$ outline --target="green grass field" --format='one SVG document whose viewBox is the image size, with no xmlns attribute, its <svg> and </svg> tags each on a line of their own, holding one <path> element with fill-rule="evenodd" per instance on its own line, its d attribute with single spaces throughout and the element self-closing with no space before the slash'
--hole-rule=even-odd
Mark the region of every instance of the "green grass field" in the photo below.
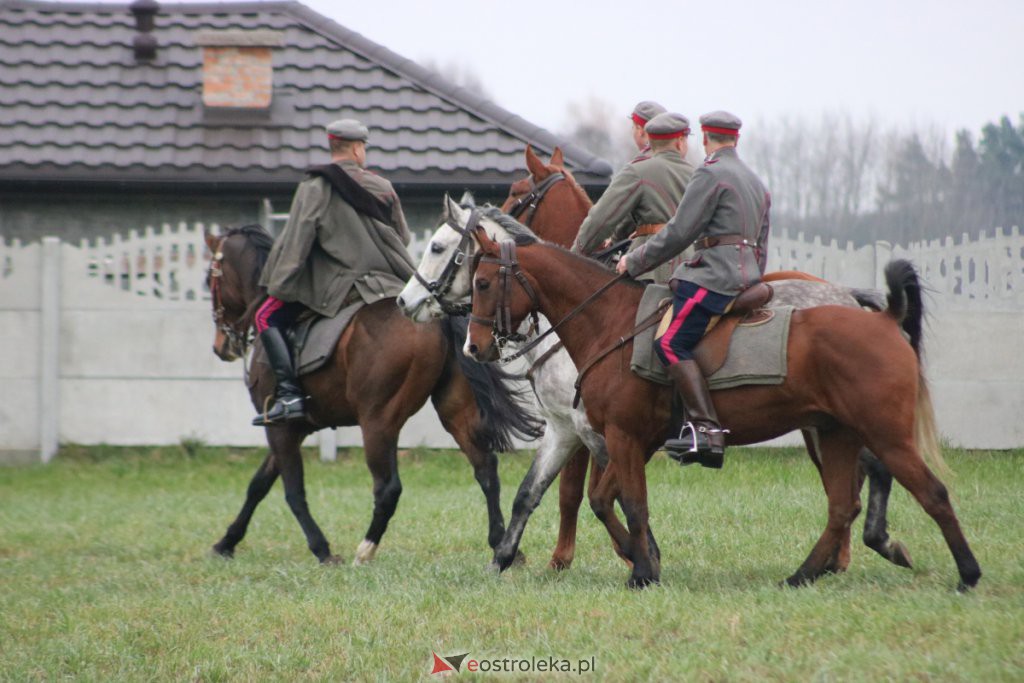
<svg viewBox="0 0 1024 683">
<path fill-rule="evenodd" d="M 487 574 L 486 514 L 470 468 L 460 454 L 412 450 L 400 459 L 404 494 L 374 565 L 322 567 L 313 559 L 277 485 L 261 507 L 234 560 L 215 559 L 207 551 L 236 513 L 261 453 L 236 450 L 66 448 L 53 465 L 0 468 L 0 678 L 7 680 L 431 680 L 432 651 L 479 661 L 531 657 L 593 662 L 595 672 L 556 676 L 605 680 L 845 681 L 850 680 L 1024 681 L 1024 453 L 946 452 L 954 476 L 947 478 L 962 525 L 985 572 L 979 588 L 967 596 L 955 594 L 956 570 L 937 528 L 902 488 L 894 491 L 890 515 L 892 535 L 908 544 L 917 568 L 911 571 L 890 565 L 859 543 L 860 521 L 850 571 L 803 589 L 779 589 L 776 584 L 800 565 L 824 526 L 826 502 L 813 465 L 798 451 L 733 449 L 722 472 L 676 466 L 659 455 L 649 466 L 652 524 L 663 552 L 662 585 L 639 593 L 623 588 L 628 570 L 612 553 L 606 533 L 583 504 L 575 565 L 559 575 L 545 567 L 557 529 L 557 490 L 551 491 L 529 525 L 522 546 L 528 563 L 499 577 Z M 357 450 L 330 465 L 307 459 L 309 505 L 337 552 L 350 560 L 370 518 L 370 477 Z M 523 454 L 504 457 L 501 468 L 505 511 L 530 460 Z M 506 680 L 548 679 L 552 673 L 502 674 Z"/>
</svg>

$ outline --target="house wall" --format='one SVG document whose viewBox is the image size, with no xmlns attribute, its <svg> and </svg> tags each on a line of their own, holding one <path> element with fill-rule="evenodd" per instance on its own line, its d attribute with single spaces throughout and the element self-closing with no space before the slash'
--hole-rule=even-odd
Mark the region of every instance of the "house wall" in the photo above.
<svg viewBox="0 0 1024 683">
<path fill-rule="evenodd" d="M 213 329 L 205 276 L 208 260 L 201 226 L 189 224 L 81 243 L 0 241 L 0 386 L 0 451 L 54 453 L 58 443 L 175 444 L 184 439 L 200 439 L 210 444 L 261 445 L 263 432 L 248 425 L 254 411 L 242 380 L 242 363 L 221 363 L 211 351 Z M 951 444 L 977 448 L 1024 447 L 1024 364 L 1019 362 L 1019 340 L 1024 337 L 1024 239 L 1016 229 L 957 243 L 893 247 L 885 243 L 849 250 L 782 234 L 772 239 L 771 268 L 794 267 L 856 286 L 870 286 L 879 279 L 879 269 L 892 255 L 909 257 L 934 274 L 927 303 L 932 313 L 926 337 L 926 357 L 940 429 Z M 428 407 L 413 419 L 402 432 L 401 445 L 453 446 Z M 360 444 L 358 429 L 337 430 L 338 444 Z M 800 443 L 798 435 L 775 443 Z"/>
</svg>

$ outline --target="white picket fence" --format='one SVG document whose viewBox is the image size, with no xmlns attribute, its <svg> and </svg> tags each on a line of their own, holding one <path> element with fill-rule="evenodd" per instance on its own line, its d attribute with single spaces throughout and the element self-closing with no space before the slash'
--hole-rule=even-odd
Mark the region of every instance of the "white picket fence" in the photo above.
<svg viewBox="0 0 1024 683">
<path fill-rule="evenodd" d="M 211 351 L 213 332 L 205 277 L 209 257 L 199 224 L 165 227 L 73 245 L 51 238 L 29 244 L 0 240 L 0 379 L 7 390 L 0 396 L 0 453 L 39 453 L 44 461 L 52 457 L 60 443 L 132 445 L 178 443 L 187 438 L 214 444 L 262 445 L 262 431 L 248 426 L 253 410 L 241 378 L 241 364 L 221 363 Z M 941 428 L 951 442 L 971 447 L 1000 448 L 1024 446 L 1024 366 L 1016 351 L 1024 332 L 1024 240 L 1018 227 L 972 238 L 894 247 L 884 243 L 856 248 L 776 232 L 770 243 L 769 268 L 802 270 L 852 287 L 882 286 L 881 269 L 892 257 L 914 260 L 933 291 L 929 301 L 936 313 L 930 329 L 928 361 Z M 402 445 L 453 446 L 427 407 L 403 430 Z M 321 431 L 323 453 L 333 452 L 334 444 L 359 445 L 357 428 Z M 417 260 L 427 240 L 414 241 Z"/>
</svg>

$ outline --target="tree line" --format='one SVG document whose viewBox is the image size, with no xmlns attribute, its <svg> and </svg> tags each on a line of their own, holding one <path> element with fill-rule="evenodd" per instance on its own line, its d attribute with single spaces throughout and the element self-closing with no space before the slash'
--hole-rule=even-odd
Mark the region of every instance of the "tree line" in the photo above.
<svg viewBox="0 0 1024 683">
<path fill-rule="evenodd" d="M 977 140 L 969 130 L 958 130 L 951 142 L 941 129 L 919 128 L 908 132 L 882 125 L 875 119 L 857 121 L 849 115 L 828 113 L 815 120 L 804 117 L 785 117 L 777 121 L 755 122 L 757 133 L 741 138 L 741 154 L 762 177 L 773 194 L 773 224 L 797 232 L 861 244 L 883 239 L 898 244 L 948 236 L 973 235 L 999 227 L 1024 226 L 1024 114 L 1020 115 L 1016 126 L 1007 116 L 983 126 Z M 621 134 L 618 117 L 611 116 L 612 108 L 591 103 L 571 106 L 577 126 L 567 137 L 620 166 L 632 154 L 628 135 Z M 689 144 L 700 148 L 699 136 L 693 136 Z"/>
</svg>

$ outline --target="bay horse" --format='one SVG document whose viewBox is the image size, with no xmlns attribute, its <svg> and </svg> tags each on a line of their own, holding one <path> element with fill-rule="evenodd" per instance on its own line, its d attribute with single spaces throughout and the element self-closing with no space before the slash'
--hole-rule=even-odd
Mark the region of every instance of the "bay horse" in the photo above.
<svg viewBox="0 0 1024 683">
<path fill-rule="evenodd" d="M 975 586 L 982 572 L 961 530 L 946 489 L 922 459 L 922 450 L 934 463 L 941 463 L 932 408 L 921 361 L 923 305 L 917 275 L 909 261 L 894 261 L 885 268 L 889 304 L 882 313 L 829 305 L 792 312 L 787 375 L 782 385 L 744 386 L 712 392 L 715 408 L 732 446 L 761 442 L 798 429 L 811 433 L 817 447 L 813 450 L 828 499 L 828 525 L 802 565 L 784 582 L 792 587 L 811 583 L 824 574 L 844 570 L 850 558 L 842 552 L 852 522 L 859 513 L 858 453 L 866 445 L 937 523 L 958 566 L 960 591 Z M 597 263 L 527 235 L 497 244 L 479 226 L 473 233 L 482 254 L 473 277 L 472 314 L 464 352 L 480 361 L 494 361 L 500 353 L 494 336 L 519 325 L 530 313 L 539 312 L 549 318 L 577 368 L 591 367 L 580 387 L 589 423 L 604 436 L 610 464 L 590 498 L 591 507 L 633 567 L 627 585 L 638 589 L 660 580 L 660 558 L 650 544 L 645 464 L 669 434 L 671 388 L 645 380 L 628 370 L 633 341 L 621 345 L 619 352 L 603 353 L 631 335 L 643 289 L 638 283 L 618 277 Z M 612 511 L 617 498 L 629 526 L 624 528 Z M 901 322 L 916 332 L 904 340 Z"/>
<path fill-rule="evenodd" d="M 356 565 L 372 560 L 397 506 L 402 489 L 398 471 L 397 448 L 400 427 L 430 399 L 445 428 L 468 458 L 486 500 L 489 546 L 497 545 L 505 530 L 500 504 L 500 488 L 495 451 L 511 450 L 513 436 L 529 439 L 539 436 L 541 423 L 525 409 L 506 372 L 480 372 L 458 352 L 465 334 L 464 319 L 417 325 L 401 315 L 391 298 L 362 307 L 345 329 L 328 364 L 300 379 L 307 399 L 308 420 L 272 424 L 265 427 L 269 451 L 250 483 L 242 509 L 212 550 L 229 558 L 244 536 L 255 509 L 280 475 L 285 489 L 285 499 L 304 532 L 309 549 L 323 564 L 340 562 L 310 512 L 306 501 L 300 445 L 306 436 L 324 427 L 359 425 L 362 433 L 366 462 L 373 478 L 374 508 L 370 524 L 354 555 Z M 257 281 L 274 239 L 259 226 L 249 225 L 220 235 L 204 235 L 212 256 L 208 277 L 216 329 L 213 349 L 220 359 L 230 362 L 244 355 L 248 348 L 253 315 L 267 294 Z M 250 369 L 250 394 L 257 411 L 273 393 L 273 376 L 266 364 L 253 363 Z"/>
<path fill-rule="evenodd" d="M 561 150 L 556 147 L 549 162 L 544 163 L 528 144 L 525 149 L 525 163 L 529 176 L 512 184 L 501 209 L 528 227 L 540 238 L 568 248 L 572 245 L 592 205 L 588 195 L 565 167 Z M 867 448 L 859 454 L 859 480 L 868 479 L 868 506 L 862 533 L 862 542 L 887 560 L 898 566 L 910 568 L 912 564 L 909 552 L 903 543 L 889 537 L 887 521 L 888 502 L 892 484 L 892 475 Z M 587 463 L 591 462 L 590 491 L 598 483 L 602 471 L 598 462 L 590 458 L 586 449 L 579 449 L 565 464 L 561 471 L 559 490 L 560 523 L 557 542 L 549 564 L 556 569 L 569 568 L 574 555 L 576 529 L 579 508 L 582 502 L 586 477 Z M 833 302 L 839 304 L 857 304 L 880 311 L 885 305 L 885 299 L 873 290 L 849 289 L 852 300 Z M 823 282 L 823 280 L 798 271 L 779 271 L 765 274 L 765 281 L 800 279 Z M 803 433 L 805 444 L 811 452 L 816 447 L 810 434 Z M 843 552 L 849 554 L 848 542 Z M 468 285 L 464 294 L 468 302 Z"/>
<path fill-rule="evenodd" d="M 561 472 L 559 540 L 549 566 L 563 570 L 571 562 L 588 453 L 595 454 L 590 482 L 591 490 L 599 481 L 602 463 L 607 461 L 603 437 L 592 429 L 584 412 L 573 407 L 573 385 L 577 369 L 566 352 L 555 348 L 556 338 L 550 337 L 539 345 L 524 351 L 540 412 L 548 425 L 536 450 L 533 461 L 517 492 L 505 536 L 495 549 L 492 569 L 502 571 L 513 563 L 527 522 L 556 476 Z M 533 236 L 527 228 L 494 207 L 461 206 L 446 198 L 441 224 L 431 237 L 417 270 L 398 298 L 399 307 L 414 320 L 426 321 L 449 312 L 460 312 L 469 306 L 471 289 L 471 264 L 479 251 L 469 226 L 480 224 L 494 240 L 514 239 L 520 235 Z M 810 305 L 832 304 L 856 307 L 859 303 L 848 290 L 822 281 L 808 282 L 802 279 L 776 283 L 775 298 L 778 304 L 804 308 Z M 907 554 L 901 543 L 891 541 L 886 534 L 878 548 L 880 554 L 897 564 Z M 885 532 L 885 508 L 881 507 L 881 523 L 878 506 L 869 506 L 865 529 L 878 528 Z M 524 322 L 519 331 L 523 336 L 531 332 L 543 334 L 550 324 L 542 317 L 536 330 L 530 330 L 533 322 Z M 518 353 L 520 342 L 511 340 L 506 348 L 511 353 Z M 849 557 L 849 538 L 847 534 L 841 553 Z M 809 449 L 813 447 L 813 440 L 808 438 Z M 568 481 L 574 490 L 568 494 Z"/>
</svg>

